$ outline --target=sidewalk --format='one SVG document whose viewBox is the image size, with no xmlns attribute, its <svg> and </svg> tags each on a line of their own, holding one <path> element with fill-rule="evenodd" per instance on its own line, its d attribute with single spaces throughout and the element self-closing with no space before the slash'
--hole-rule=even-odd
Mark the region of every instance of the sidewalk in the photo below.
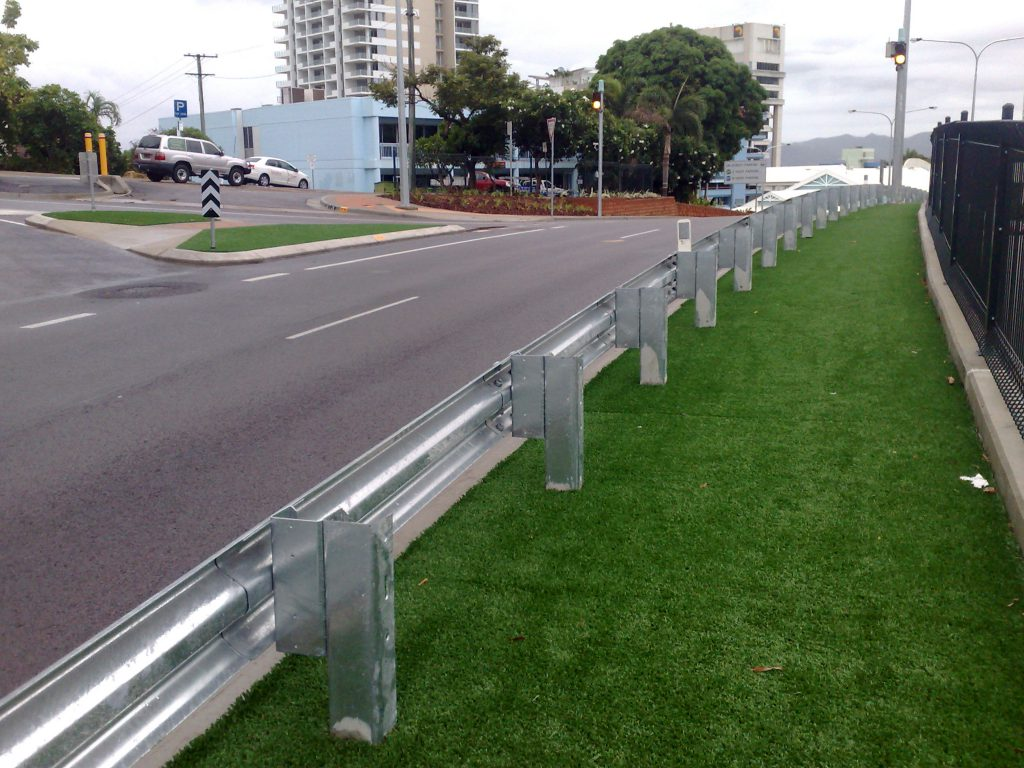
<svg viewBox="0 0 1024 768">
<path fill-rule="evenodd" d="M 732 293 L 729 277 L 720 282 L 717 328 L 694 329 L 690 303 L 670 319 L 669 380 L 665 388 L 638 385 L 638 352 L 629 351 L 586 387 L 585 484 L 579 493 L 545 492 L 543 445 L 528 442 L 468 494 L 396 561 L 398 725 L 381 747 L 338 742 L 329 737 L 324 662 L 290 656 L 175 761 L 173 766 L 298 766 L 594 765 L 780 766 L 1012 765 L 1024 761 L 1024 683 L 1019 670 L 1024 612 L 1024 572 L 999 493 L 985 493 L 960 479 L 978 473 L 993 478 L 928 293 L 912 206 L 883 206 L 851 215 L 779 256 L 779 268 L 754 270 L 753 293 Z"/>
</svg>

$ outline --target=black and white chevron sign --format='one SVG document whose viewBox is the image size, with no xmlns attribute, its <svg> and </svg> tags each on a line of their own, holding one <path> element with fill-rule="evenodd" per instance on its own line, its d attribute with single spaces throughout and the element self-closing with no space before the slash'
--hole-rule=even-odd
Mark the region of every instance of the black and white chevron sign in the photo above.
<svg viewBox="0 0 1024 768">
<path fill-rule="evenodd" d="M 220 218 L 220 187 L 219 178 L 215 171 L 210 170 L 205 172 L 201 178 L 201 215 L 208 218 Z"/>
</svg>

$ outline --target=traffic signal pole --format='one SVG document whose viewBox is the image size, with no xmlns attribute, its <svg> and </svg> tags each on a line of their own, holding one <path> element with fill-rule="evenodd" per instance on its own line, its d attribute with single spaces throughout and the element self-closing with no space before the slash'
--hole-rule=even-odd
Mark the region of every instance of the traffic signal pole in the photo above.
<svg viewBox="0 0 1024 768">
<path fill-rule="evenodd" d="M 894 126 L 892 167 L 890 173 L 890 185 L 894 192 L 898 194 L 902 187 L 902 178 L 904 147 L 907 93 L 910 35 L 911 9 L 911 0 L 905 0 L 905 9 L 904 24 L 899 37 L 906 47 L 906 60 L 901 64 L 897 63 L 897 78 L 896 99 L 894 117 Z"/>
</svg>

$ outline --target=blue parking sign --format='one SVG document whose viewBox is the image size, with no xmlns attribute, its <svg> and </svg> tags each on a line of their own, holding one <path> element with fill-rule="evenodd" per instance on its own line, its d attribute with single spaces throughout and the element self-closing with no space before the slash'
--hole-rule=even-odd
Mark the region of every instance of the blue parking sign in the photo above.
<svg viewBox="0 0 1024 768">
<path fill-rule="evenodd" d="M 187 100 L 174 100 L 174 118 L 183 118 L 187 117 Z"/>
</svg>

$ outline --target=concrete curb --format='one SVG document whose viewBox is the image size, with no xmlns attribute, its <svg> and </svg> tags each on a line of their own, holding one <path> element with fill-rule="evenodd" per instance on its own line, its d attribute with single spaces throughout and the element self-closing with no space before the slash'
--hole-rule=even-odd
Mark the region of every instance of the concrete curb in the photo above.
<svg viewBox="0 0 1024 768">
<path fill-rule="evenodd" d="M 321 241 L 232 253 L 205 253 L 180 249 L 176 247 L 207 225 L 192 226 L 187 229 L 173 229 L 174 225 L 143 228 L 119 225 L 110 225 L 54 219 L 41 214 L 33 214 L 25 222 L 34 227 L 103 242 L 149 258 L 176 263 L 216 266 L 255 263 L 292 256 L 312 254 L 332 250 L 462 232 L 466 229 L 457 225 L 449 225 L 341 239 Z M 111 233 L 116 232 L 123 236 L 125 232 L 141 234 L 147 231 L 159 235 L 145 242 L 130 243 Z"/>
<path fill-rule="evenodd" d="M 232 253 L 205 253 L 174 248 L 160 250 L 160 244 L 147 245 L 130 248 L 132 252 L 152 258 L 175 263 L 202 264 L 211 266 L 256 263 L 293 256 L 312 254 L 332 250 L 446 234 L 451 234 L 466 231 L 463 227 L 455 225 L 447 225 L 414 230 L 379 234 L 332 240 L 321 241 Z"/>
<path fill-rule="evenodd" d="M 923 204 L 917 213 L 926 270 L 928 290 L 942 323 L 953 360 L 961 376 L 979 433 L 993 469 L 995 484 L 1003 501 L 1019 547 L 1024 550 L 1024 441 L 1008 409 L 991 372 L 979 352 L 977 343 L 944 277 L 926 218 L 926 208 Z"/>
</svg>

